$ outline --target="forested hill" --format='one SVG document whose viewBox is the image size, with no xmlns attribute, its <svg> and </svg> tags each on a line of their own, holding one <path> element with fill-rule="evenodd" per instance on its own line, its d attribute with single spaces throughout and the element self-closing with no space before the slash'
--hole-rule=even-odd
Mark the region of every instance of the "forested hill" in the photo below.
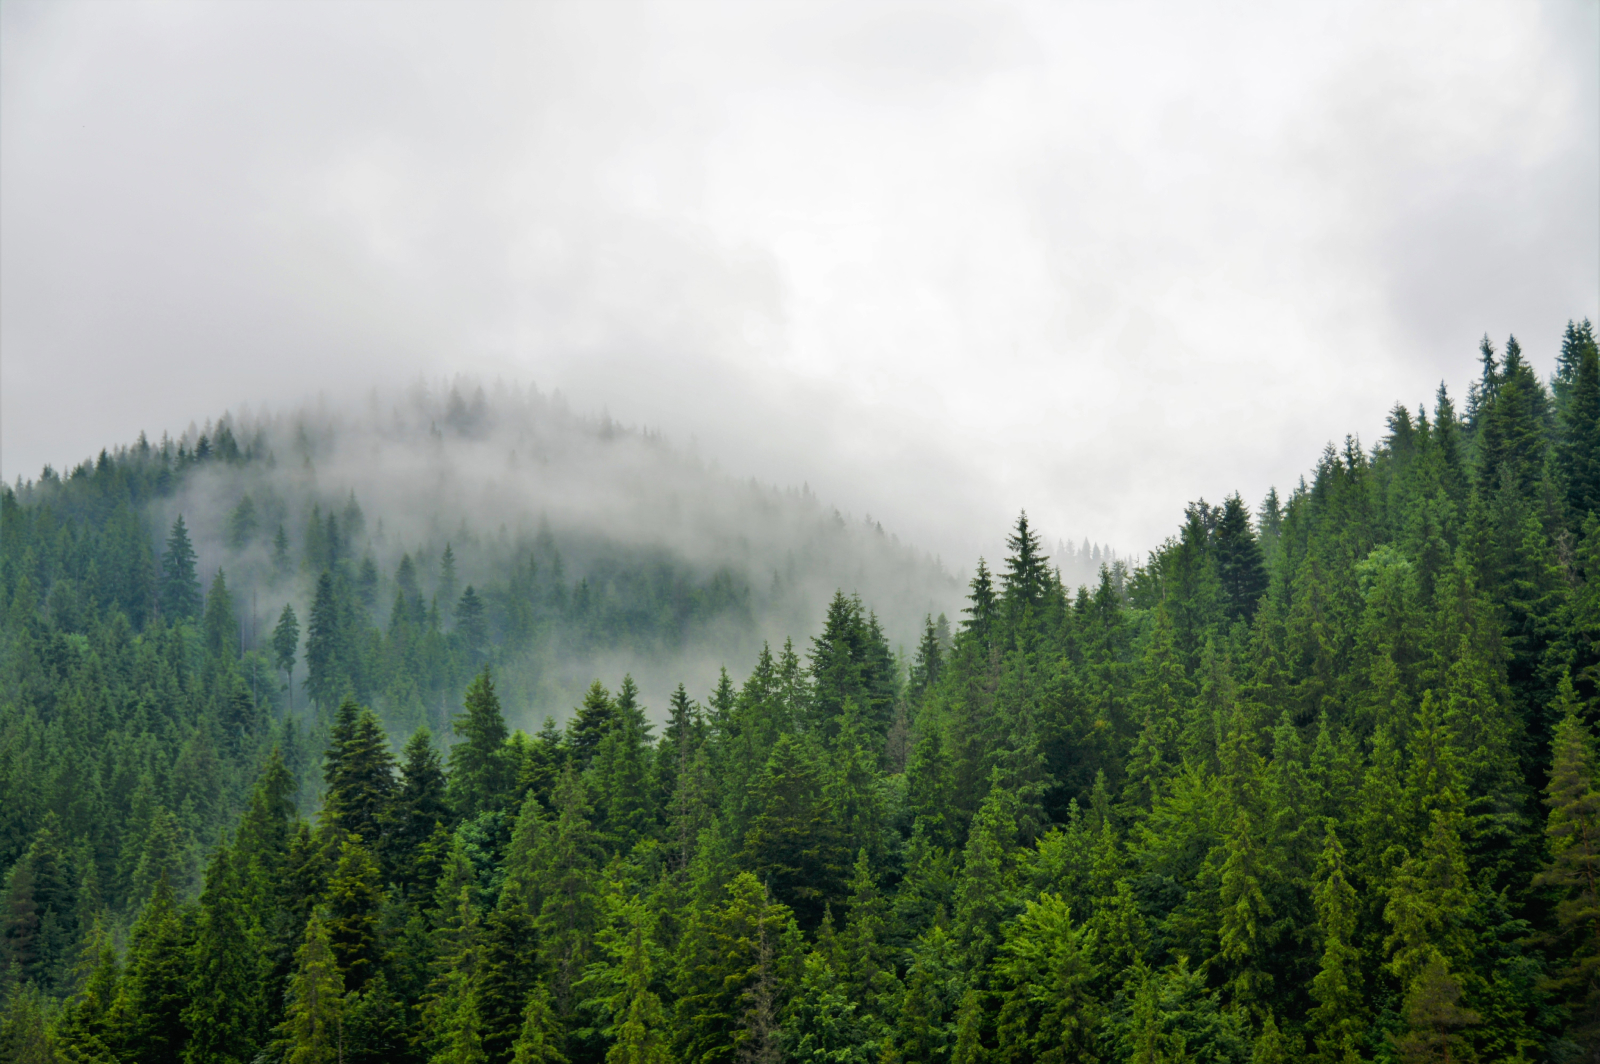
<svg viewBox="0 0 1600 1064">
<path fill-rule="evenodd" d="M 958 607 L 960 581 L 871 521 L 847 520 L 805 489 L 781 490 L 732 479 L 651 433 L 572 413 L 557 394 L 462 382 L 374 395 L 351 408 L 318 403 L 274 415 L 230 414 L 154 444 L 144 438 L 59 476 L 52 470 L 15 490 L 17 510 L 7 527 L 13 585 L 33 554 L 31 586 L 64 630 L 83 631 L 87 614 L 114 604 L 137 632 L 151 619 L 200 621 L 212 586 L 228 591 L 255 695 L 294 659 L 295 698 L 307 679 L 320 702 L 336 702 L 346 684 L 393 728 L 444 727 L 471 673 L 491 661 L 518 723 L 534 728 L 545 714 L 564 715 L 595 676 L 631 675 L 658 707 L 679 681 L 701 688 L 715 682 L 719 664 L 752 659 L 762 644 L 810 628 L 837 588 L 862 595 L 892 643 L 914 644 L 924 616 Z M 273 635 L 286 604 L 304 635 L 320 608 L 321 640 L 280 653 Z"/>
<path fill-rule="evenodd" d="M 528 735 L 507 727 L 493 642 L 450 642 L 401 575 L 388 628 L 340 626 L 361 604 L 362 568 L 319 546 L 310 628 L 367 640 L 325 643 L 310 721 L 331 720 L 325 750 L 277 697 L 271 656 L 239 650 L 238 603 L 218 581 L 202 601 L 175 534 L 159 579 L 132 512 L 93 489 L 145 460 L 116 457 L 27 499 L 6 493 L 0 809 L 5 878 L 3 1052 L 24 1060 L 377 1062 L 1116 1061 L 1600 1060 L 1600 799 L 1593 731 L 1600 708 L 1600 356 L 1588 323 L 1569 327 L 1553 378 L 1541 381 L 1514 342 L 1483 348 L 1481 370 L 1459 412 L 1442 388 L 1429 410 L 1396 406 L 1378 445 L 1331 447 L 1292 493 L 1187 507 L 1180 530 L 1134 571 L 1067 588 L 1023 517 L 993 572 L 980 562 L 952 636 L 929 619 L 913 661 L 896 662 L 866 600 L 834 595 L 813 637 L 761 651 L 744 677 L 679 691 L 648 712 L 634 683 L 590 687 L 567 724 Z M 431 734 L 358 671 L 387 654 L 425 657 L 429 637 L 456 657 L 459 708 Z"/>
</svg>

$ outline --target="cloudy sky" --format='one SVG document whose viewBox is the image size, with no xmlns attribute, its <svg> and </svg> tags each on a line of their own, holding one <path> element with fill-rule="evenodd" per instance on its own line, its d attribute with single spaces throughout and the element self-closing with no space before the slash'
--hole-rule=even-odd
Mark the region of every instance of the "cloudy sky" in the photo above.
<svg viewBox="0 0 1600 1064">
<path fill-rule="evenodd" d="M 1330 438 L 1377 439 L 1387 407 L 1465 388 L 1479 335 L 1515 333 L 1546 370 L 1568 317 L 1600 316 L 1600 7 L 1586 0 L 1545 3 L 737 3 L 476 5 L 6 2 L 0 9 L 0 475 L 31 477 L 148 430 L 154 436 L 246 402 L 260 408 L 458 373 L 535 382 L 585 408 L 658 428 L 736 473 L 812 489 L 964 564 L 1024 506 L 1048 532 L 1140 551 L 1173 530 L 1185 500 L 1291 485 Z"/>
</svg>

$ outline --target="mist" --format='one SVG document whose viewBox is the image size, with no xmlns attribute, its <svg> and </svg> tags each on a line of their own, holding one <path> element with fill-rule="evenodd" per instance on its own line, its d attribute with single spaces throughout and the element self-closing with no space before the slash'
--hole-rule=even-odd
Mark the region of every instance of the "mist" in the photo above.
<svg viewBox="0 0 1600 1064">
<path fill-rule="evenodd" d="M 178 437 L 134 446 L 177 457 L 219 447 L 225 433 L 243 457 L 199 463 L 183 475 L 172 495 L 151 503 L 145 521 L 159 542 L 182 515 L 207 583 L 221 570 L 233 595 L 246 650 L 263 648 L 285 603 L 306 619 L 320 569 L 311 541 L 332 534 L 351 573 L 371 559 L 375 584 L 366 591 L 368 624 L 385 627 L 402 558 L 411 558 L 421 592 L 449 627 L 457 596 L 469 585 L 491 595 L 491 614 L 588 596 L 590 609 L 547 619 L 529 651 L 507 649 L 498 668 L 510 719 L 532 731 L 546 715 L 562 720 L 594 678 L 612 687 L 631 674 L 656 716 L 679 682 L 701 699 L 713 689 L 721 667 L 742 678 L 766 642 L 776 651 L 790 638 L 803 658 L 834 593 L 857 596 L 908 658 L 929 616 L 959 617 L 964 578 L 862 516 L 847 517 L 804 488 L 788 490 L 734 478 L 650 433 L 573 412 L 559 396 L 463 379 L 370 393 L 355 407 L 318 404 L 278 411 L 241 411 L 186 429 Z M 685 603 L 670 620 L 627 613 L 662 601 Z M 608 633 L 598 642 L 574 634 L 587 614 Z M 422 707 L 435 728 L 443 725 L 458 693 L 449 703 Z M 442 587 L 441 558 L 448 547 L 454 560 L 453 587 Z M 281 533 L 289 564 L 273 556 Z M 524 575 L 516 589 L 505 587 L 508 573 Z M 497 595 L 521 599 L 497 606 Z"/>
</svg>

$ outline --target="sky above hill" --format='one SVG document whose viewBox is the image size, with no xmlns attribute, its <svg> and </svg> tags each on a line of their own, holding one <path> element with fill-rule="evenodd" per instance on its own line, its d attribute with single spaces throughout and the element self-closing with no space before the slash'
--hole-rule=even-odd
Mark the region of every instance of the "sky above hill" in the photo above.
<svg viewBox="0 0 1600 1064">
<path fill-rule="evenodd" d="M 1536 366 L 1548 371 L 1568 317 L 1600 316 L 1600 13 L 1590 2 L 1424 3 L 183 4 L 6 2 L 0 16 L 0 475 L 32 477 L 148 431 L 153 437 L 238 406 L 361 399 L 372 387 L 459 374 L 531 382 L 626 423 L 652 426 L 738 475 L 811 489 L 966 567 L 1024 506 L 1045 532 L 1141 552 L 1174 529 L 1187 499 L 1290 488 L 1330 439 L 1378 439 L 1389 406 L 1430 401 L 1441 379 L 1463 395 L 1480 335 L 1516 333 Z"/>
</svg>

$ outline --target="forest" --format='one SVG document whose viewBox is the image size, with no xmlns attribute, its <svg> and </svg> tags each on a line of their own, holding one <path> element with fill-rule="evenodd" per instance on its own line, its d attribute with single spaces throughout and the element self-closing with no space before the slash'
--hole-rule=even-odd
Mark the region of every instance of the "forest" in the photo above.
<svg viewBox="0 0 1600 1064">
<path fill-rule="evenodd" d="M 353 498 L 286 532 L 251 515 L 235 491 L 222 528 L 250 528 L 263 590 L 299 579 L 308 596 L 260 619 L 224 566 L 201 568 L 191 527 L 171 504 L 194 485 L 255 477 L 268 461 L 227 424 L 179 445 L 141 443 L 0 494 L 0 1057 L 18 1062 L 548 1064 L 989 1062 L 1594 1061 L 1600 1049 L 1600 354 L 1589 322 L 1569 324 L 1551 376 L 1542 380 L 1515 341 L 1489 342 L 1459 409 L 1442 384 L 1430 407 L 1394 406 L 1381 441 L 1331 446 L 1289 492 L 1187 504 L 1176 532 L 1137 565 L 1104 565 L 1092 585 L 1069 586 L 1023 513 L 1001 558 L 977 560 L 959 614 L 929 612 L 904 655 L 865 586 L 842 582 L 809 625 L 651 706 L 627 668 L 593 679 L 564 717 L 527 730 L 504 678 L 534 631 L 570 630 L 573 591 L 546 540 L 458 579 L 449 555 L 405 553 L 381 569 L 352 526 L 378 523 Z M 638 556 L 616 556 L 650 610 L 586 614 L 583 639 L 629 647 L 642 631 L 682 633 L 684 615 L 742 615 L 748 583 L 710 571 L 652 584 Z"/>
</svg>

